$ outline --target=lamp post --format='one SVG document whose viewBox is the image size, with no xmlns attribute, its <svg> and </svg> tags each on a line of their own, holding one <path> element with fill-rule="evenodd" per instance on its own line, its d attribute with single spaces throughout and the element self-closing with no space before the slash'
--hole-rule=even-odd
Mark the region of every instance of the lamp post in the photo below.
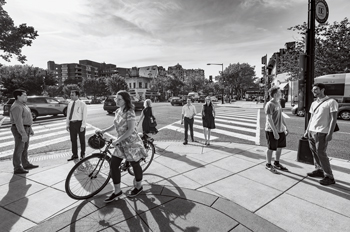
<svg viewBox="0 0 350 232">
<path fill-rule="evenodd" d="M 221 65 L 222 67 L 222 73 L 221 74 L 222 78 L 224 78 L 224 77 L 223 74 L 223 63 L 209 63 L 206 65 Z M 224 104 L 224 86 L 222 89 L 222 104 Z M 224 81 L 224 79 L 223 79 L 223 83 Z"/>
</svg>

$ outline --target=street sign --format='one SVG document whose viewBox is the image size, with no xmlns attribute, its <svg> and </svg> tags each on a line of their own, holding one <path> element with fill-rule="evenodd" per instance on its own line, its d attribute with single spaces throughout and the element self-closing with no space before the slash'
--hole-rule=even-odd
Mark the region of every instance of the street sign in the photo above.
<svg viewBox="0 0 350 232">
<path fill-rule="evenodd" d="M 327 22 L 329 14 L 329 9 L 327 4 L 325 0 L 317 0 L 316 3 L 315 18 L 317 22 L 322 24 Z"/>
</svg>

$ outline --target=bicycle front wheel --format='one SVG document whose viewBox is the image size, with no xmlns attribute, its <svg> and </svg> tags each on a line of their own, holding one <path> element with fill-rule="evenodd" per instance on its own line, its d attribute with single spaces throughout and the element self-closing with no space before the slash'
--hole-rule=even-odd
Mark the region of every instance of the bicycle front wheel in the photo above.
<svg viewBox="0 0 350 232">
<path fill-rule="evenodd" d="M 155 149 L 154 144 L 148 141 L 145 144 L 145 148 L 148 155 L 147 157 L 140 160 L 139 162 L 142 169 L 143 174 L 148 168 L 151 164 L 153 160 L 155 152 Z M 134 176 L 134 172 L 132 167 L 133 166 L 129 165 L 128 170 L 129 174 Z"/>
<path fill-rule="evenodd" d="M 72 198 L 78 200 L 87 199 L 95 195 L 101 191 L 108 183 L 111 177 L 110 170 L 111 170 L 110 163 L 110 157 L 106 155 L 100 153 L 96 153 L 79 161 L 71 170 L 68 174 L 65 184 L 65 189 L 67 194 Z"/>
</svg>

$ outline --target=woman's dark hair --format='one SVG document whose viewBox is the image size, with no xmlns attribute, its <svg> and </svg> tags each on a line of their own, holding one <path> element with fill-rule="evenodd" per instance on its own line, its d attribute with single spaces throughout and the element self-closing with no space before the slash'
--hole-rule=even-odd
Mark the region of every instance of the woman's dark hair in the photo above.
<svg viewBox="0 0 350 232">
<path fill-rule="evenodd" d="M 19 96 L 22 96 L 23 93 L 26 93 L 26 91 L 22 89 L 16 89 L 15 91 L 14 89 L 13 95 L 16 100 L 17 100 L 18 95 Z"/>
<path fill-rule="evenodd" d="M 126 112 L 131 109 L 134 109 L 134 105 L 132 104 L 130 95 L 127 91 L 123 90 L 121 90 L 117 92 L 117 95 L 123 96 L 122 97 L 125 103 L 125 106 L 123 112 Z"/>
</svg>

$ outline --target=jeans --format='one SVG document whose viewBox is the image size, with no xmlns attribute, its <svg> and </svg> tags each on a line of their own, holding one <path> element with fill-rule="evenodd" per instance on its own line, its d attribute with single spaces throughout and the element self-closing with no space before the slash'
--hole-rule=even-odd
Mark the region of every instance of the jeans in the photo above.
<svg viewBox="0 0 350 232">
<path fill-rule="evenodd" d="M 28 141 L 26 142 L 22 142 L 22 137 L 15 126 L 14 125 L 11 127 L 11 131 L 14 137 L 15 142 L 15 146 L 13 156 L 13 161 L 14 171 L 21 169 L 23 169 L 23 166 L 27 166 L 30 164 L 28 160 L 28 154 L 29 140 L 31 127 L 24 127 L 25 131 L 26 132 L 28 137 Z"/>
<path fill-rule="evenodd" d="M 185 117 L 184 119 L 185 135 L 185 139 L 184 139 L 186 143 L 188 140 L 188 125 L 190 128 L 190 133 L 192 141 L 194 141 L 193 130 L 194 118 L 190 118 L 192 119 Z"/>
<path fill-rule="evenodd" d="M 327 145 L 328 145 L 328 141 L 326 141 L 326 133 L 319 133 L 310 131 L 309 144 L 310 149 L 313 155 L 315 163 L 315 168 L 318 170 L 323 170 L 323 171 L 327 177 L 333 178 L 333 176 L 331 168 L 329 159 L 326 153 Z"/>
<path fill-rule="evenodd" d="M 76 121 L 78 122 L 70 122 L 69 126 L 70 136 L 72 146 L 72 150 L 73 156 L 78 156 L 78 153 L 77 138 L 79 134 L 79 138 L 81 150 L 81 156 L 84 156 L 85 154 L 86 145 L 85 141 L 85 137 L 86 127 L 83 132 L 80 132 L 80 130 L 82 123 L 81 121 Z"/>
</svg>

